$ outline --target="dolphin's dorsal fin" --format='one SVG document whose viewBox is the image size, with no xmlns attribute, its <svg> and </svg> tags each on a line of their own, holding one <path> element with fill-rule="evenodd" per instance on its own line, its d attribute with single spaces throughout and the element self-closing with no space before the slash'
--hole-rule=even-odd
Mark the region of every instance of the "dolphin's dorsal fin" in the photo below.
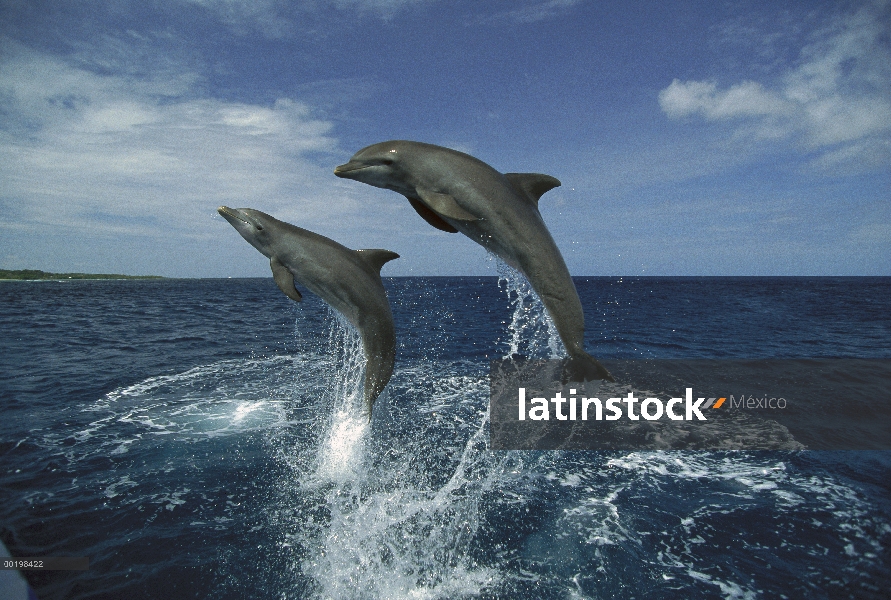
<svg viewBox="0 0 891 600">
<path fill-rule="evenodd" d="M 559 180 L 549 175 L 534 173 L 505 173 L 504 175 L 517 190 L 533 201 L 537 208 L 539 199 L 543 194 L 552 189 L 561 185 Z"/>
<path fill-rule="evenodd" d="M 445 221 L 419 199 L 415 197 L 406 196 L 411 205 L 422 218 L 431 225 L 438 229 L 451 233 L 456 233 L 459 231 Z"/>
<path fill-rule="evenodd" d="M 417 188 L 416 190 L 421 200 L 431 209 L 439 215 L 459 220 L 468 221 L 474 221 L 479 218 L 460 207 L 454 197 L 448 194 L 434 192 L 421 188 Z"/>
<path fill-rule="evenodd" d="M 375 272 L 379 273 L 383 265 L 390 261 L 401 257 L 396 253 L 388 250 L 380 249 L 362 249 L 356 251 L 359 257 L 365 261 Z"/>
<path fill-rule="evenodd" d="M 294 281 L 294 277 L 290 270 L 274 256 L 270 260 L 270 264 L 272 271 L 274 280 L 277 285 L 286 296 L 297 302 L 302 301 L 302 294 L 295 288 Z"/>
</svg>

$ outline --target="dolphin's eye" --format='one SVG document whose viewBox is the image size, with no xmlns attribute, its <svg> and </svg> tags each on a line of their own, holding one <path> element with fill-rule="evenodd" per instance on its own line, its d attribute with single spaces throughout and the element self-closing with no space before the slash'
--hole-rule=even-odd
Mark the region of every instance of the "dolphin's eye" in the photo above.
<svg viewBox="0 0 891 600">
<path fill-rule="evenodd" d="M 255 225 L 255 226 L 257 230 L 258 230 L 262 231 L 263 229 L 262 225 L 258 224 Z"/>
<path fill-rule="evenodd" d="M 392 165 L 394 161 L 392 159 L 386 158 L 379 161 L 384 165 Z"/>
</svg>

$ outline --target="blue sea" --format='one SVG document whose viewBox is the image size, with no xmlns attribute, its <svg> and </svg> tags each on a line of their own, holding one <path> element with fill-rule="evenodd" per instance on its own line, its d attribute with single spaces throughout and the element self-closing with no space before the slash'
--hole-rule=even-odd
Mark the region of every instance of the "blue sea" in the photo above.
<svg viewBox="0 0 891 600">
<path fill-rule="evenodd" d="M 0 282 L 0 537 L 14 556 L 88 556 L 87 571 L 27 571 L 23 573 L 40 599 L 232 598 L 407 599 L 506 598 L 530 599 L 635 598 L 888 598 L 891 587 L 891 451 L 491 451 L 488 446 L 489 363 L 508 356 L 555 357 L 563 351 L 539 303 L 523 280 L 502 266 L 499 277 L 386 278 L 399 340 L 395 371 L 368 424 L 351 410 L 362 379 L 359 336 L 309 292 L 299 305 L 286 298 L 270 279 Z M 738 278 L 582 277 L 575 280 L 586 313 L 588 351 L 605 362 L 623 359 L 812 359 L 891 358 L 891 278 Z M 808 378 L 811 362 L 792 360 L 790 377 Z"/>
</svg>

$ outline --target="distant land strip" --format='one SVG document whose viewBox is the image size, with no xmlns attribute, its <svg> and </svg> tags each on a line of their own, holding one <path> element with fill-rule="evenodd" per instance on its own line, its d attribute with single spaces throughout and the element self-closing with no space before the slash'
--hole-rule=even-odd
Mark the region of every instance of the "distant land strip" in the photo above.
<svg viewBox="0 0 891 600">
<path fill-rule="evenodd" d="M 53 273 L 30 269 L 24 270 L 6 270 L 0 269 L 0 280 L 55 280 L 78 279 L 164 279 L 160 276 L 134 276 L 118 274 L 97 274 L 75 273 Z"/>
</svg>

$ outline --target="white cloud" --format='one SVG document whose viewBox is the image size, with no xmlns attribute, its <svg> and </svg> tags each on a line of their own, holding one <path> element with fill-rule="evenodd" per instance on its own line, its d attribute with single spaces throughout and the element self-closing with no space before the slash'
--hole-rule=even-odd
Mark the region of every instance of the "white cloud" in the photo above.
<svg viewBox="0 0 891 600">
<path fill-rule="evenodd" d="M 330 219 L 329 172 L 307 158 L 307 153 L 332 151 L 337 144 L 329 135 L 332 123 L 314 118 L 310 107 L 287 97 L 265 106 L 185 95 L 169 96 L 170 87 L 152 80 L 138 80 L 119 75 L 101 75 L 69 65 L 64 61 L 7 43 L 0 67 L 0 190 L 0 203 L 7 207 L 0 219 L 0 226 L 7 228 L 59 228 L 73 235 L 92 233 L 158 235 L 174 230 L 180 236 L 200 238 L 213 229 L 214 208 L 224 203 L 258 207 L 284 218 L 300 209 L 303 223 Z"/>
<path fill-rule="evenodd" d="M 335 9 L 347 12 L 370 14 L 385 19 L 391 18 L 399 12 L 414 6 L 432 3 L 437 0 L 308 0 L 298 3 L 294 3 L 283 0 L 185 0 L 188 2 L 199 5 L 215 13 L 219 19 L 238 33 L 256 31 L 269 38 L 286 38 L 295 34 L 302 20 L 301 13 L 319 13 Z M 329 18 L 340 18 L 332 15 Z"/>
<path fill-rule="evenodd" d="M 551 18 L 561 14 L 565 11 L 580 3 L 583 0 L 548 0 L 543 2 L 537 2 L 515 9 L 504 14 L 503 17 L 514 21 L 524 23 L 532 23 Z"/>
<path fill-rule="evenodd" d="M 676 79 L 669 86 L 660 92 L 659 99 L 663 111 L 671 118 L 679 118 L 699 114 L 710 120 L 717 120 L 756 116 L 780 115 L 789 112 L 792 108 L 786 101 L 767 91 L 758 82 L 746 81 L 731 87 L 725 91 L 719 91 L 715 82 L 703 82 L 693 81 L 684 83 Z"/>
<path fill-rule="evenodd" d="M 813 41 L 801 49 L 799 63 L 785 72 L 769 87 L 755 81 L 743 81 L 723 90 L 713 81 L 674 81 L 659 93 L 660 107 L 672 119 L 698 116 L 710 121 L 741 121 L 738 134 L 750 134 L 757 138 L 793 139 L 809 151 L 819 151 L 821 156 L 813 163 L 829 168 L 835 156 L 849 163 L 854 153 L 861 152 L 863 160 L 872 165 L 886 153 L 891 127 L 891 51 L 887 42 L 888 4 L 883 3 L 864 7 L 855 14 L 834 20 L 829 26 L 815 33 Z"/>
<path fill-rule="evenodd" d="M 220 20 L 239 34 L 256 31 L 271 39 L 285 38 L 292 34 L 294 24 L 287 11 L 287 4 L 276 0 L 186 0 L 187 2 L 201 6 L 213 12 Z"/>
<path fill-rule="evenodd" d="M 553 18 L 564 14 L 573 7 L 579 4 L 585 0 L 535 0 L 523 2 L 515 8 L 488 15 L 475 20 L 480 23 L 496 23 L 501 22 L 524 23 L 534 23 Z"/>
<path fill-rule="evenodd" d="M 355 9 L 377 13 L 387 17 L 391 16 L 400 10 L 410 7 L 414 5 L 428 4 L 436 0 L 327 0 L 339 8 L 346 9 Z"/>
</svg>

